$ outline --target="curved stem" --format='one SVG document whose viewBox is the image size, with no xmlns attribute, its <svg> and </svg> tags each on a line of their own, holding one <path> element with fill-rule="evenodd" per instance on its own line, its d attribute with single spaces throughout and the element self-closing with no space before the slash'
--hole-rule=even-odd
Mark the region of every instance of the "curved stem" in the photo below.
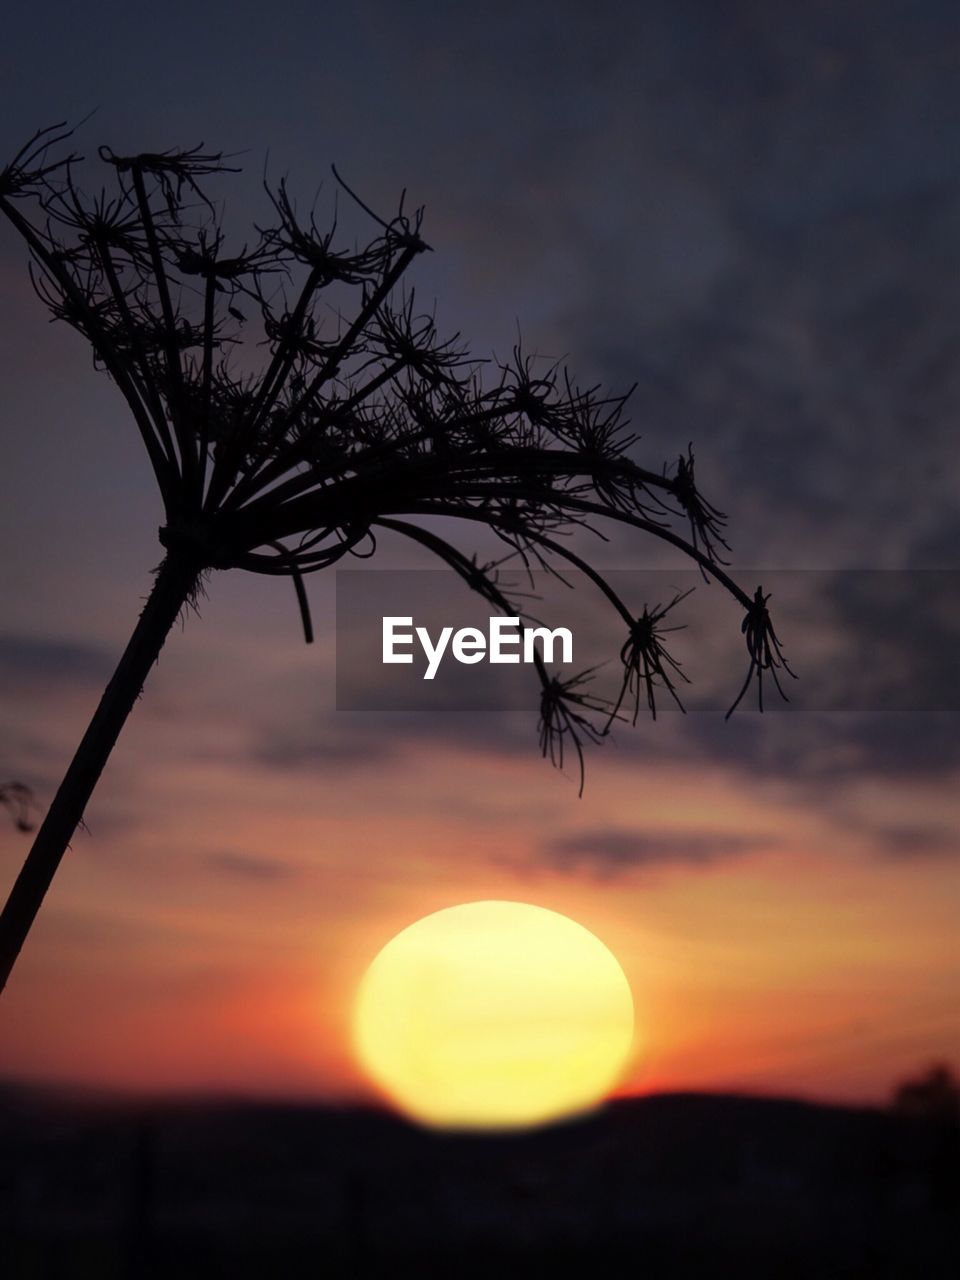
<svg viewBox="0 0 960 1280">
<path fill-rule="evenodd" d="M 160 567 L 150 595 L 125 650 L 48 811 L 0 917 L 0 992 L 4 987 L 48 889 L 123 726 L 174 622 L 197 586 L 199 574 L 197 564 L 168 556 Z"/>
</svg>

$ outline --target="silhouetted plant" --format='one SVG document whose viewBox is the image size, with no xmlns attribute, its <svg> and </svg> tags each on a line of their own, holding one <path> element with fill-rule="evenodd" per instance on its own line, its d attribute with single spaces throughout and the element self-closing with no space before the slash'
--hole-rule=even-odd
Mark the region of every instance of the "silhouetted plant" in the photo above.
<svg viewBox="0 0 960 1280">
<path fill-rule="evenodd" d="M 337 180 L 370 220 L 373 235 L 365 246 L 348 250 L 310 214 L 300 216 L 284 181 L 269 189 L 274 220 L 232 251 L 203 180 L 230 170 L 221 155 L 197 148 L 124 156 L 99 149 L 112 180 L 99 195 L 86 195 L 75 178 L 78 157 L 51 155 L 71 134 L 58 126 L 37 133 L 0 174 L 0 209 L 31 250 L 33 283 L 51 313 L 81 333 L 126 400 L 157 479 L 166 517 L 158 536 L 165 552 L 146 606 L 42 826 L 0 920 L 0 981 L 5 981 L 114 743 L 171 626 L 211 570 L 241 569 L 292 578 L 307 640 L 313 636 L 303 576 L 374 549 L 378 530 L 404 535 L 430 550 L 497 608 L 525 616 L 498 584 L 496 563 L 483 564 L 421 522 L 438 517 L 491 529 L 526 567 L 581 569 L 613 606 L 627 630 L 620 700 L 611 703 L 587 690 L 591 671 L 560 681 L 539 660 L 541 751 L 560 766 L 572 750 L 582 776 L 582 744 L 603 737 L 627 696 L 654 709 L 657 688 L 680 701 L 670 674 L 680 674 L 664 643 L 666 607 L 631 611 L 598 571 L 558 538 L 608 520 L 673 544 L 744 607 L 750 678 L 785 667 L 760 590 L 751 598 L 723 569 L 724 515 L 697 490 L 690 448 L 672 469 L 648 470 L 634 462 L 623 416 L 627 397 L 582 387 L 560 365 L 545 366 L 517 346 L 505 364 L 471 359 L 456 335 L 445 341 L 400 284 L 408 268 L 428 247 L 421 235 L 422 209 L 380 219 Z"/>
</svg>

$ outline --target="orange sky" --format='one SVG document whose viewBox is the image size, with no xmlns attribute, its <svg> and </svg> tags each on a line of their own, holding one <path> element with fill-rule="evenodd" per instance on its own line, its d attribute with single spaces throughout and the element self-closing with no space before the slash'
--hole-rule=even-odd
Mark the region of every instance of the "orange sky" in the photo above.
<svg viewBox="0 0 960 1280">
<path fill-rule="evenodd" d="M 89 814 L 91 834 L 77 837 L 4 998 L 3 1073 L 8 1076 L 131 1088 L 204 1089 L 330 1097 L 369 1096 L 348 1049 L 352 996 L 365 966 L 387 939 L 415 918 L 453 903 L 490 897 L 529 901 L 566 913 L 597 934 L 617 954 L 631 983 L 637 1011 L 637 1051 L 624 1091 L 731 1088 L 881 1101 L 895 1080 L 930 1058 L 960 1054 L 960 1021 L 951 998 L 958 971 L 953 907 L 960 878 L 956 865 L 879 857 L 863 835 L 777 782 L 749 782 L 722 765 L 654 764 L 621 758 L 615 745 L 591 753 L 585 797 L 537 757 L 532 722 L 527 755 L 501 755 L 414 741 L 392 762 L 272 769 L 243 756 L 243 721 L 228 684 L 212 673 L 198 698 L 177 684 L 205 661 L 220 621 L 211 601 L 212 626 L 196 619 L 170 641 Z M 545 837 L 598 829 L 642 832 L 650 843 L 700 831 L 715 841 L 734 833 L 747 850 L 720 858 L 620 868 L 552 865 L 543 855 Z M 321 684 L 330 669 L 318 655 L 288 646 L 248 678 L 247 688 L 310 662 Z M 846 795 L 850 811 L 878 812 L 894 803 L 890 788 Z M 3 876 L 12 876 L 25 841 L 8 830 L 2 836 Z M 65 740 L 81 716 L 80 697 L 62 718 Z M 670 733 L 670 726 L 642 723 L 636 734 Z"/>
</svg>

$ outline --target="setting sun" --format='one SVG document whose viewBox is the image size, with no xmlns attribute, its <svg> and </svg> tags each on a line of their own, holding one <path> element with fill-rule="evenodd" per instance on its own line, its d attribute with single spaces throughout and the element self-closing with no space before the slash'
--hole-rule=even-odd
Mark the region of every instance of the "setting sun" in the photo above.
<svg viewBox="0 0 960 1280">
<path fill-rule="evenodd" d="M 421 919 L 394 937 L 373 960 L 360 986 L 355 1006 L 354 1039 L 357 1055 L 365 1071 L 406 1114 L 436 1127 L 478 1128 L 525 1127 L 583 1111 L 599 1102 L 617 1082 L 627 1061 L 633 1037 L 633 1002 L 625 975 L 612 953 L 588 930 L 563 915 L 529 904 L 506 901 L 482 901 L 451 907 Z"/>
</svg>

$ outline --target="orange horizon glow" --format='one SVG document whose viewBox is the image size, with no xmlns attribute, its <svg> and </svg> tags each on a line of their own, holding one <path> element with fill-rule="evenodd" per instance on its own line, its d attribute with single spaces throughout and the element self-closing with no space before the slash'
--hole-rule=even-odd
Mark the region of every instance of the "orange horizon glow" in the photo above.
<svg viewBox="0 0 960 1280">
<path fill-rule="evenodd" d="M 533 816 L 513 826 L 514 854 L 487 832 L 393 802 L 440 776 L 427 755 L 411 759 L 361 823 L 349 817 L 342 793 L 312 812 L 295 780 L 278 777 L 225 818 L 208 819 L 184 777 L 162 777 L 163 786 L 182 795 L 181 808 L 138 837 L 134 857 L 122 835 L 85 839 L 70 856 L 4 1000 L 0 1075 L 108 1088 L 379 1101 L 352 1057 L 349 1014 L 363 971 L 385 942 L 412 921 L 456 902 L 486 897 L 517 898 L 568 915 L 605 940 L 624 967 L 644 1037 L 644 1056 L 617 1094 L 686 1090 L 766 1092 L 865 1102 L 885 1100 L 896 1081 L 934 1058 L 957 1058 L 960 1047 L 958 1016 L 937 990 L 951 990 L 955 943 L 943 868 L 879 864 L 854 847 L 818 853 L 829 833 L 815 817 L 781 809 L 775 796 L 760 813 L 727 788 L 701 777 L 698 795 L 712 822 L 790 825 L 794 844 L 692 867 L 665 867 L 608 881 L 549 868 L 531 857 L 538 810 L 564 782 L 525 763 Z M 632 806 L 621 768 L 606 766 L 573 817 L 589 826 L 592 809 L 626 825 Z M 250 849 L 290 871 L 271 879 L 268 872 L 211 873 L 203 849 Z M 658 809 L 644 820 L 667 831 L 690 781 L 664 771 L 657 781 Z M 217 771 L 212 768 L 194 787 L 216 797 Z M 11 864 L 20 850 L 12 835 L 2 845 Z M 281 823 L 258 816 L 270 811 L 286 814 Z M 449 789 L 461 785 L 450 762 Z M 362 859 L 349 855 L 362 835 Z"/>
</svg>

